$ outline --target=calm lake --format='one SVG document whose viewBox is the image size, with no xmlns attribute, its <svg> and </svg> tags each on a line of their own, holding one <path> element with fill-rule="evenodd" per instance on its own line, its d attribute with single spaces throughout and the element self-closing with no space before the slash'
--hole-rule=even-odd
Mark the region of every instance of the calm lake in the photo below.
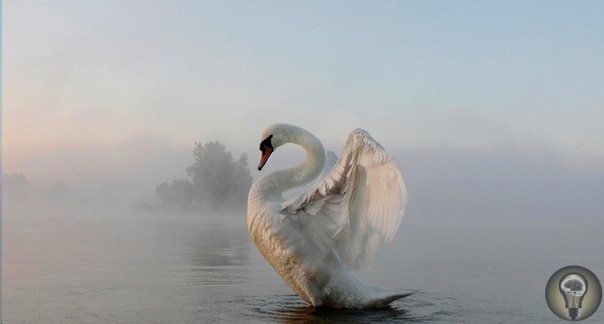
<svg viewBox="0 0 604 324">
<path fill-rule="evenodd" d="M 535 224 L 452 226 L 425 225 L 420 218 L 406 216 L 393 243 L 383 245 L 372 269 L 360 275 L 366 282 L 387 287 L 418 290 L 417 294 L 395 302 L 388 309 L 355 311 L 315 310 L 292 292 L 265 261 L 250 241 L 245 226 L 245 215 L 177 215 L 105 212 L 94 210 L 8 210 L 4 209 L 2 229 L 2 301 L 3 323 L 213 323 L 319 322 L 492 323 L 564 323 L 549 310 L 544 297 L 545 286 L 550 276 L 561 267 L 573 264 L 584 266 L 604 280 L 604 227 L 580 223 L 571 231 L 561 226 Z M 603 306 L 584 323 L 604 323 Z"/>
</svg>

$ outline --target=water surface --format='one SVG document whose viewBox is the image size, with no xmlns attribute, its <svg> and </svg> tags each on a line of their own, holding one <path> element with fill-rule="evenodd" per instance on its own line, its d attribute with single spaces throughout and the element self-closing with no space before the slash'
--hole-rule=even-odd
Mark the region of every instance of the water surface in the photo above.
<svg viewBox="0 0 604 324">
<path fill-rule="evenodd" d="M 392 244 L 383 246 L 372 269 L 360 275 L 364 280 L 377 285 L 419 290 L 417 294 L 395 302 L 389 308 L 377 310 L 344 310 L 316 309 L 309 306 L 286 286 L 255 249 L 245 230 L 245 215 L 187 215 L 143 214 L 131 212 L 101 212 L 97 210 L 54 210 L 39 208 L 35 210 L 5 210 L 3 217 L 3 323 L 203 323 L 329 322 L 482 323 L 550 323 L 560 320 L 548 310 L 544 297 L 545 284 L 552 274 L 564 265 L 577 264 L 588 268 L 602 280 L 604 276 L 604 264 L 602 227 L 581 226 L 582 239 L 564 240 L 565 228 L 548 225 L 514 226 L 425 226 L 418 220 L 407 218 Z M 600 309 L 587 322 L 595 323 L 604 322 L 604 310 Z"/>
</svg>

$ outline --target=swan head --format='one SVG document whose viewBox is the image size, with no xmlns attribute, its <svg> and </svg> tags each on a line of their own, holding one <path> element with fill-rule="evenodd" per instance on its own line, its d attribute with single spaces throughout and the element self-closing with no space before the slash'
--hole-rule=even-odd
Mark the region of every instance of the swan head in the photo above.
<svg viewBox="0 0 604 324">
<path fill-rule="evenodd" d="M 271 134 L 262 141 L 259 148 L 262 153 L 261 156 L 260 161 L 258 165 L 258 169 L 260 172 L 264 166 L 268 160 L 268 159 L 274 150 L 274 148 L 272 144 L 272 138 L 275 137 Z"/>
<path fill-rule="evenodd" d="M 258 168 L 259 172 L 263 168 L 271 154 L 279 147 L 287 143 L 294 142 L 298 142 L 298 136 L 305 131 L 301 128 L 293 125 L 285 124 L 274 124 L 265 129 L 262 134 L 260 146 L 261 156 Z"/>
</svg>

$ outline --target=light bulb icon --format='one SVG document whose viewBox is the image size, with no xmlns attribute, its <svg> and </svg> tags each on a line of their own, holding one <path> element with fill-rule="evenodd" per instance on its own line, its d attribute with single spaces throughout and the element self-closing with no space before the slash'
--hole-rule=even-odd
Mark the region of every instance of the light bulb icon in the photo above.
<svg viewBox="0 0 604 324">
<path fill-rule="evenodd" d="M 561 294 L 565 301 L 565 307 L 567 310 L 567 316 L 573 321 L 579 317 L 583 299 L 588 289 L 588 283 L 583 275 L 576 273 L 569 273 L 561 278 L 559 284 L 559 289 Z"/>
</svg>

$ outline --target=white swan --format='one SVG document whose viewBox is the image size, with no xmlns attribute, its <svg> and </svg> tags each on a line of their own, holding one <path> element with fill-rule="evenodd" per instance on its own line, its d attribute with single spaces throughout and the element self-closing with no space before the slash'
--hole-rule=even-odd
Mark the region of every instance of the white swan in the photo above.
<svg viewBox="0 0 604 324">
<path fill-rule="evenodd" d="M 308 131 L 296 126 L 285 124 L 276 124 L 269 127 L 263 132 L 260 147 L 262 154 L 258 167 L 260 171 L 274 150 L 287 143 L 298 144 L 306 150 L 307 156 L 303 163 L 293 168 L 274 172 L 256 181 L 251 187 L 248 198 L 247 225 L 251 237 L 262 254 L 288 285 L 303 299 L 314 306 L 345 308 L 360 308 L 383 307 L 395 300 L 409 295 L 409 292 L 395 291 L 362 283 L 351 271 L 367 267 L 375 255 L 381 239 L 392 240 L 402 219 L 407 201 L 407 193 L 403 178 L 392 157 L 364 130 L 357 129 L 350 133 L 341 155 L 331 172 L 313 188 L 297 197 L 287 201 L 281 196 L 284 191 L 303 185 L 311 181 L 320 174 L 325 163 L 325 151 L 320 141 Z"/>
</svg>

